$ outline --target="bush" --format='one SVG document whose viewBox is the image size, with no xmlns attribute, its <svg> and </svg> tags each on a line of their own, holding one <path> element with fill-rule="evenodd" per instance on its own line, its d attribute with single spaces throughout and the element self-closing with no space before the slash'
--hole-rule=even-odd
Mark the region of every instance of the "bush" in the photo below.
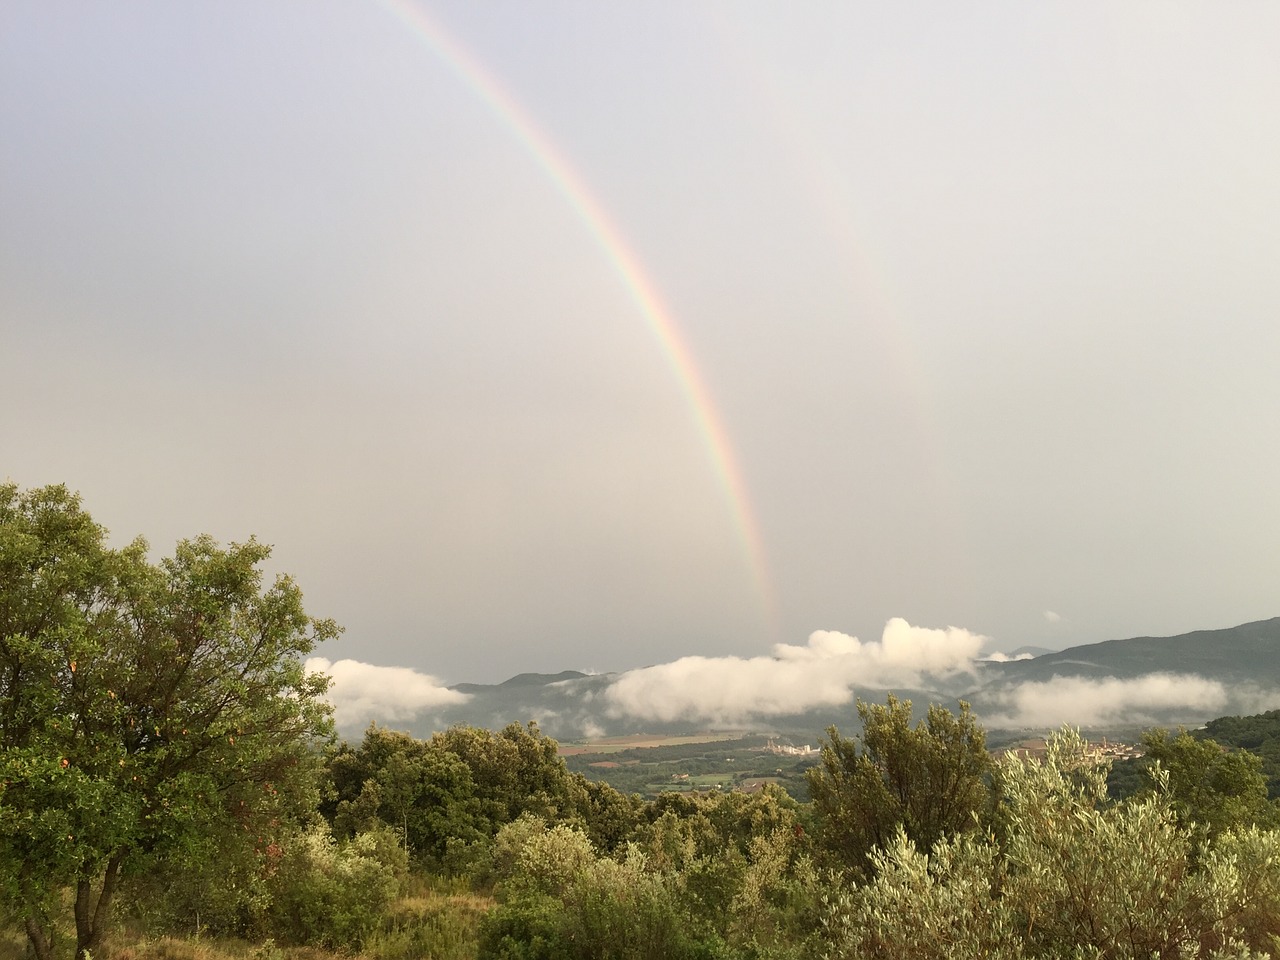
<svg viewBox="0 0 1280 960">
<path fill-rule="evenodd" d="M 283 854 L 272 884 L 273 899 L 269 910 L 273 933 L 290 943 L 320 945 L 336 948 L 360 948 L 382 924 L 386 913 L 399 892 L 408 861 L 395 836 L 386 830 L 367 832 L 339 845 L 323 826 L 300 836 Z"/>
<path fill-rule="evenodd" d="M 1065 731 L 1052 739 L 1044 762 L 1008 757 L 1001 765 L 997 782 L 1002 799 L 994 833 L 943 839 L 929 852 L 920 850 L 901 832 L 888 847 L 871 854 L 872 880 L 832 898 L 826 923 L 831 958 L 960 960 L 967 957 L 1126 960 L 1255 957 L 1251 950 L 1273 950 L 1280 896 L 1280 837 L 1264 831 L 1228 832 L 1196 863 L 1189 829 L 1181 825 L 1163 786 L 1150 798 L 1120 805 L 1105 804 L 1106 770 L 1075 732 Z"/>
<path fill-rule="evenodd" d="M 549 828 L 534 818 L 522 818 L 501 831 L 494 844 L 501 903 L 482 923 L 480 957 L 489 960 L 574 960 L 604 956 L 618 960 L 678 960 L 705 952 L 691 931 L 694 922 L 680 900 L 682 892 L 674 875 L 652 871 L 639 848 L 631 847 L 624 861 L 598 857 L 585 833 L 563 825 Z"/>
</svg>

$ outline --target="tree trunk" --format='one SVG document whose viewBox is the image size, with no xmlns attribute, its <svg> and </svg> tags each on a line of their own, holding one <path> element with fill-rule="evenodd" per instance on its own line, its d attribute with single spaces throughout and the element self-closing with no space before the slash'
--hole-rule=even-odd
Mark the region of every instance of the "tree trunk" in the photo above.
<svg viewBox="0 0 1280 960">
<path fill-rule="evenodd" d="M 92 960 L 92 954 L 99 953 L 110 921 L 112 902 L 124 857 L 122 850 L 111 857 L 104 872 L 101 889 L 95 900 L 91 881 L 87 878 L 82 878 L 78 881 L 74 911 L 76 924 L 77 938 L 75 960 Z"/>
<path fill-rule="evenodd" d="M 32 915 L 28 914 L 25 920 L 26 933 L 33 952 L 37 960 L 52 960 L 53 951 L 49 936 L 38 920 Z"/>
</svg>

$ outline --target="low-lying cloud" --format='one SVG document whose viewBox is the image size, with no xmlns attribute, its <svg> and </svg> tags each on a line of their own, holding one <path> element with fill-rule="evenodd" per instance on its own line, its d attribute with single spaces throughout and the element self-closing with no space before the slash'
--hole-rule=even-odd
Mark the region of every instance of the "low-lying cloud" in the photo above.
<svg viewBox="0 0 1280 960">
<path fill-rule="evenodd" d="M 997 651 L 989 654 L 982 659 L 986 662 L 1005 663 L 1034 659 L 1034 655 L 1030 653 L 1023 653 L 1016 656 L 1011 656 L 1002 652 Z"/>
<path fill-rule="evenodd" d="M 811 633 L 807 645 L 777 644 L 772 655 L 749 658 L 693 656 L 624 673 L 603 693 L 609 715 L 666 721 L 686 720 L 725 724 L 743 723 L 750 718 L 799 714 L 813 708 L 838 706 L 852 702 L 854 687 L 901 688 L 921 685 L 927 677 L 950 676 L 970 670 L 987 638 L 960 628 L 933 629 L 914 626 L 896 617 L 887 623 L 879 641 L 865 642 L 834 630 Z"/>
<path fill-rule="evenodd" d="M 1104 727 L 1109 725 L 1159 723 L 1171 713 L 1178 712 L 1201 716 L 1224 712 L 1231 698 L 1222 682 L 1188 674 L 1153 673 L 1133 678 L 1054 677 L 1047 681 L 1026 681 L 993 698 L 1001 705 L 994 712 L 988 711 L 981 716 L 984 725 L 993 728 L 1056 727 L 1066 724 L 1087 727 Z"/>
<path fill-rule="evenodd" d="M 494 689 L 476 697 L 447 688 L 433 677 L 407 667 L 383 667 L 352 660 L 308 659 L 306 670 L 327 673 L 334 679 L 328 695 L 340 730 L 359 731 L 371 721 L 412 724 L 418 730 L 460 722 L 497 727 L 516 719 L 536 719 L 546 732 L 561 739 L 635 731 L 643 725 L 669 724 L 707 729 L 740 729 L 816 711 L 843 715 L 858 695 L 881 701 L 886 690 L 917 699 L 970 699 L 981 723 L 988 729 L 1051 729 L 1066 724 L 1089 728 L 1197 723 L 1218 715 L 1256 712 L 1273 707 L 1280 692 L 1167 670 L 1130 678 L 1098 677 L 1098 665 L 1055 658 L 1053 666 L 1069 674 L 1019 682 L 1017 672 L 999 669 L 997 663 L 1028 658 L 991 652 L 988 638 L 962 628 L 924 629 L 897 617 L 886 624 L 879 640 L 865 642 L 843 632 L 815 631 L 805 644 L 776 644 L 769 656 L 691 656 L 611 676 L 577 677 L 544 686 Z M 1082 666 L 1090 676 L 1069 675 Z"/>
<path fill-rule="evenodd" d="M 452 706 L 467 702 L 471 698 L 467 694 L 448 689 L 435 678 L 407 667 L 385 667 L 348 659 L 332 662 L 325 658 L 317 657 L 306 660 L 304 667 L 307 673 L 326 673 L 333 679 L 327 696 L 334 708 L 334 720 L 339 728 L 348 729 L 363 727 L 373 720 L 390 721 L 408 721 L 429 709 Z"/>
</svg>

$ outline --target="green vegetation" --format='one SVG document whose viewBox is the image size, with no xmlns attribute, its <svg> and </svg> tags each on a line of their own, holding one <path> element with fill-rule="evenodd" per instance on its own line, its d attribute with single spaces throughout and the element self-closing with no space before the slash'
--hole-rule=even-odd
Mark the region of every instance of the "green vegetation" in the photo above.
<svg viewBox="0 0 1280 960">
<path fill-rule="evenodd" d="M 153 564 L 141 542 L 114 550 L 74 497 L 58 486 L 25 493 L 6 485 L 0 498 L 0 960 L 26 955 L 42 960 L 318 960 L 336 954 L 383 960 L 546 960 L 598 958 L 773 960 L 884 958 L 1251 958 L 1280 956 L 1280 834 L 1262 757 L 1181 732 L 1148 731 L 1142 780 L 1125 799 L 1108 792 L 1109 765 L 1071 729 L 1050 737 L 1043 757 L 988 756 L 983 732 L 965 704 L 955 713 L 935 705 L 914 725 L 909 701 L 857 705 L 863 733 L 846 739 L 833 728 L 804 776 L 812 802 L 754 775 L 789 760 L 748 741 L 634 747 L 604 756 L 633 763 L 650 786 L 673 766 L 686 789 L 630 794 L 576 772 L 535 725 L 513 724 L 497 732 L 458 726 L 423 740 L 372 725 L 358 745 L 333 742 L 323 701 L 324 678 L 305 676 L 300 659 L 337 627 L 304 614 L 298 589 L 285 577 L 265 586 L 259 570 L 268 552 L 255 542 L 223 548 L 204 537 L 180 544 L 173 556 Z M 1274 741 L 1268 716 L 1218 720 L 1208 729 L 1257 749 Z"/>
<path fill-rule="evenodd" d="M 860 739 L 842 739 L 835 728 L 828 731 L 829 741 L 823 748 L 821 765 L 810 771 L 808 777 L 822 846 L 833 862 L 863 874 L 870 858 L 876 851 L 885 849 L 899 832 L 922 849 L 929 849 L 944 837 L 979 828 L 990 801 L 989 776 L 993 765 L 986 749 L 984 736 L 965 702 L 958 717 L 940 706 L 931 706 L 925 719 L 912 728 L 911 703 L 889 696 L 886 706 L 857 704 L 863 730 Z"/>
<path fill-rule="evenodd" d="M 1268 795 L 1273 799 L 1280 798 L 1280 710 L 1273 710 L 1259 715 L 1240 717 L 1224 717 L 1208 722 L 1202 736 L 1212 739 L 1223 746 L 1246 750 L 1260 758 L 1261 770 L 1267 785 Z"/>
<path fill-rule="evenodd" d="M 1177 800 L 1175 806 L 1184 825 L 1195 824 L 1198 831 L 1215 835 L 1228 827 L 1248 823 L 1275 826 L 1276 799 L 1280 792 L 1280 762 L 1275 751 L 1280 744 L 1280 711 L 1249 717 L 1224 717 L 1211 721 L 1203 730 L 1192 732 L 1181 730 L 1175 735 L 1157 728 L 1142 735 L 1143 757 L 1114 764 L 1107 783 L 1111 796 L 1120 799 L 1145 795 L 1157 789 L 1150 776 L 1157 763 L 1166 773 Z"/>
<path fill-rule="evenodd" d="M 37 960 L 53 958 L 52 914 L 65 888 L 74 890 L 75 954 L 86 959 L 103 944 L 119 884 L 160 864 L 179 867 L 219 856 L 239 866 L 269 857 L 284 826 L 314 804 L 315 739 L 327 733 L 324 678 L 304 676 L 300 658 L 337 629 L 304 613 L 298 588 L 285 577 L 264 588 L 259 567 L 270 551 L 253 541 L 223 549 L 206 537 L 180 543 L 174 555 L 152 565 L 140 539 L 119 550 L 105 546 L 105 533 L 62 486 L 22 493 L 11 484 L 0 486 L 0 703 L 0 900 L 21 920 Z"/>
</svg>

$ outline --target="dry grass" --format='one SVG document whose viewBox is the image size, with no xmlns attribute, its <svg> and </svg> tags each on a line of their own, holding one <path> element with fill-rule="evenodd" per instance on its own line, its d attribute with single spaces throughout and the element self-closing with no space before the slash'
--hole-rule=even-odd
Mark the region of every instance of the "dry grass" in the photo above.
<svg viewBox="0 0 1280 960">
<path fill-rule="evenodd" d="M 17 925 L 11 927 L 7 926 L 0 930 L 0 960 L 22 960 L 26 957 L 27 941 Z"/>
<path fill-rule="evenodd" d="M 471 960 L 475 957 L 480 920 L 495 905 L 492 897 L 469 889 L 462 883 L 422 878 L 388 910 L 383 926 L 358 957 L 310 946 L 282 946 L 270 940 L 259 944 L 233 938 L 150 936 L 126 925 L 114 931 L 100 960 L 427 960 Z M 18 925 L 10 924 L 0 927 L 0 960 L 28 960 L 28 944 Z M 62 931 L 57 956 L 67 958 L 75 941 L 70 930 Z"/>
</svg>

